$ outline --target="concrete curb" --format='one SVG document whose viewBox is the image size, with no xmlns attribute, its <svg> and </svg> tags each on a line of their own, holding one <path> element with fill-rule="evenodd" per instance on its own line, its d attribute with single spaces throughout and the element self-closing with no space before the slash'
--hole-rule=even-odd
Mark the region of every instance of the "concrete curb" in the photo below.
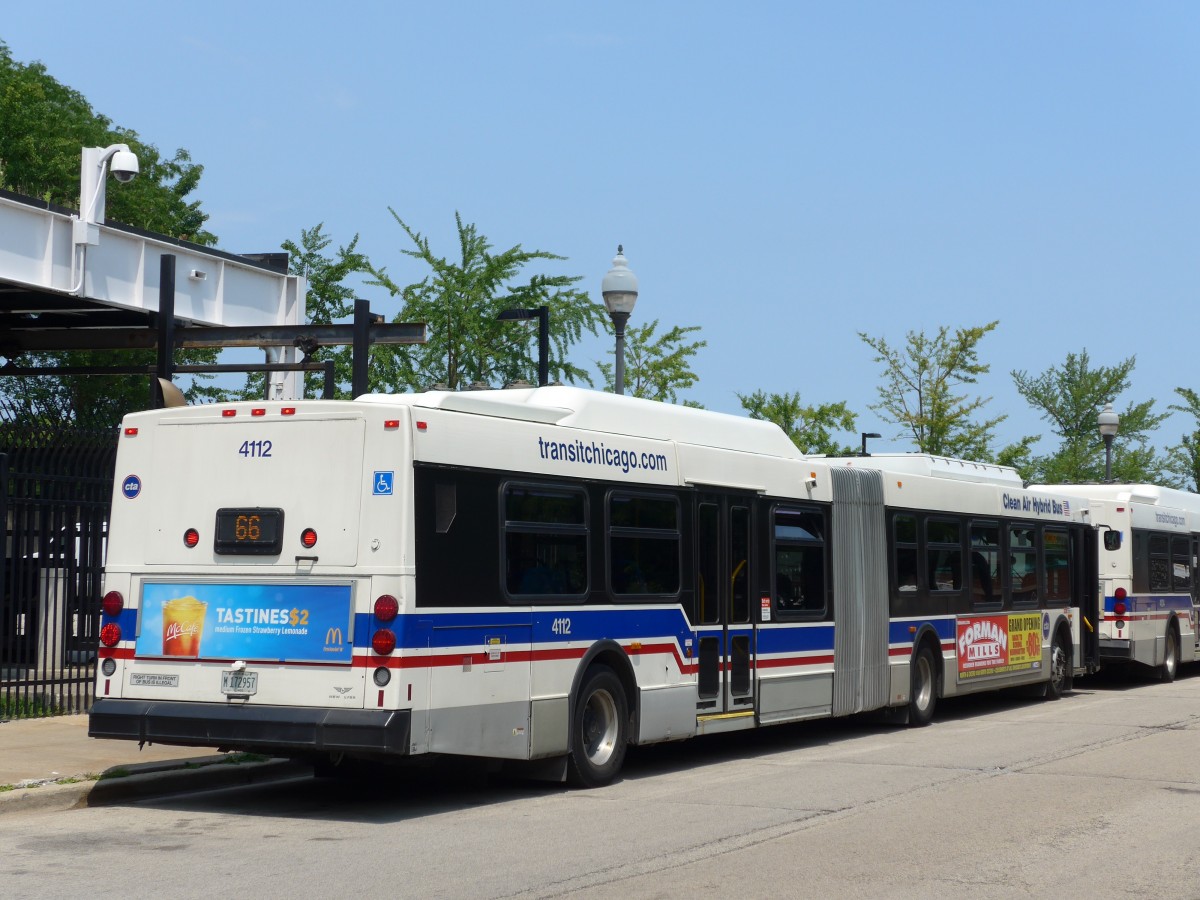
<svg viewBox="0 0 1200 900">
<path fill-rule="evenodd" d="M 105 777 L 64 784 L 47 784 L 0 793 L 0 815 L 30 811 L 62 811 L 86 807 L 112 805 L 169 794 L 207 791 L 311 775 L 311 766 L 285 759 L 273 759 L 261 762 L 229 763 L 223 755 L 188 760 L 161 762 L 115 767 L 109 773 L 126 771 L 130 774 Z"/>
</svg>

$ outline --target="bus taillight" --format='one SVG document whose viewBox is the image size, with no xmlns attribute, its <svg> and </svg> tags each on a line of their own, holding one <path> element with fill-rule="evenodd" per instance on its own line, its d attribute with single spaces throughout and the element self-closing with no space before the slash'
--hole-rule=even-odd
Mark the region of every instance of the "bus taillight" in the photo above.
<svg viewBox="0 0 1200 900">
<path fill-rule="evenodd" d="M 102 611 L 104 615 L 112 617 L 118 616 L 123 609 L 123 597 L 121 593 L 114 590 L 105 594 L 102 600 Z"/>
<path fill-rule="evenodd" d="M 394 632 L 388 629 L 379 629 L 372 635 L 372 647 L 375 653 L 379 655 L 389 655 L 394 651 L 396 644 L 396 638 Z"/>
<path fill-rule="evenodd" d="M 377 619 L 382 622 L 389 622 L 396 618 L 399 608 L 398 601 L 393 595 L 385 594 L 377 598 L 374 605 L 374 613 Z"/>
<path fill-rule="evenodd" d="M 107 647 L 114 647 L 121 639 L 121 631 L 120 626 L 115 623 L 108 623 L 101 628 L 100 635 L 100 640 L 103 645 Z"/>
<path fill-rule="evenodd" d="M 185 531 L 184 538 L 185 547 L 194 548 L 198 545 L 200 538 L 198 531 L 194 528 L 189 528 Z"/>
<path fill-rule="evenodd" d="M 314 547 L 317 542 L 318 536 L 314 528 L 305 528 L 301 535 L 301 544 L 307 549 Z"/>
<path fill-rule="evenodd" d="M 1126 615 L 1127 607 L 1125 601 L 1127 597 L 1127 592 L 1123 587 L 1119 587 L 1114 592 L 1114 602 L 1113 613 L 1119 620 L 1114 624 L 1118 629 L 1125 628 L 1125 621 L 1120 621 Z"/>
</svg>

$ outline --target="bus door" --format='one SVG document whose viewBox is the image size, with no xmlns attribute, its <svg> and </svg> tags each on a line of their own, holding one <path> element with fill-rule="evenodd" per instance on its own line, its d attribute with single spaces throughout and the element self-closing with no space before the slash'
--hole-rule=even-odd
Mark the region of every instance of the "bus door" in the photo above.
<svg viewBox="0 0 1200 900">
<path fill-rule="evenodd" d="M 696 498 L 695 564 L 696 624 L 698 643 L 698 715 L 753 715 L 755 639 L 750 600 L 750 568 L 752 561 L 750 546 L 752 497 L 748 495 L 701 493 Z"/>
<path fill-rule="evenodd" d="M 1194 534 L 1190 538 L 1191 553 L 1190 558 L 1190 589 L 1192 606 L 1191 619 L 1196 649 L 1200 652 L 1200 537 Z"/>
<path fill-rule="evenodd" d="M 1095 528 L 1072 532 L 1072 540 L 1079 538 L 1082 552 L 1073 553 L 1071 558 L 1076 561 L 1072 580 L 1080 586 L 1071 602 L 1079 605 L 1083 620 L 1079 627 L 1080 649 L 1080 658 L 1077 662 L 1088 674 L 1099 670 L 1100 629 L 1104 613 L 1104 588 L 1099 578 L 1100 566 L 1099 558 L 1100 532 Z"/>
</svg>

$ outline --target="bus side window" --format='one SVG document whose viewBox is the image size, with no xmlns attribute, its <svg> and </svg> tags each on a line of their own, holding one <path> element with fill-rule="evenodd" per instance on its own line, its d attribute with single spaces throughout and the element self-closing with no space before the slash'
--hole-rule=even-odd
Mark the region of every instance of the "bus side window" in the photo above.
<svg viewBox="0 0 1200 900">
<path fill-rule="evenodd" d="M 996 523 L 972 523 L 970 534 L 970 578 L 972 603 L 979 605 L 994 604 L 1001 599 L 999 588 L 1000 530 Z"/>
<path fill-rule="evenodd" d="M 583 596 L 587 587 L 587 553 L 586 496 L 582 490 L 537 485 L 509 484 L 504 487 L 505 587 L 510 596 Z"/>
<path fill-rule="evenodd" d="M 918 552 L 916 519 L 913 515 L 897 514 L 893 522 L 893 537 L 895 568 L 895 582 L 897 591 L 905 593 L 915 593 L 918 589 Z"/>
<path fill-rule="evenodd" d="M 1048 601 L 1067 602 L 1072 598 L 1070 560 L 1068 534 L 1065 530 L 1047 527 L 1043 534 L 1046 577 L 1046 596 Z"/>
<path fill-rule="evenodd" d="M 776 510 L 774 517 L 774 555 L 776 606 L 783 613 L 791 612 L 813 617 L 823 615 L 827 608 L 824 530 L 824 513 L 815 509 L 780 509 Z"/>
<path fill-rule="evenodd" d="M 1011 525 L 1008 530 L 1008 541 L 1011 601 L 1015 604 L 1034 604 L 1038 602 L 1039 592 L 1038 531 L 1034 526 L 1018 525 Z"/>
<path fill-rule="evenodd" d="M 961 591 L 963 581 L 962 562 L 961 530 L 960 523 L 956 521 L 930 518 L 926 520 L 927 571 L 930 591 Z"/>
</svg>

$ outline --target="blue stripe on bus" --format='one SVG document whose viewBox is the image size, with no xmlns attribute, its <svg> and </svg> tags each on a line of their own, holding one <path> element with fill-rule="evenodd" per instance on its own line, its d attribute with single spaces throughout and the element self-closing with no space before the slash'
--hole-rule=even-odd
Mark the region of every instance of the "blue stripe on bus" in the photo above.
<svg viewBox="0 0 1200 900">
<path fill-rule="evenodd" d="M 1123 601 L 1126 605 L 1127 612 L 1135 612 L 1139 613 L 1170 610 L 1183 611 L 1192 609 L 1192 601 L 1190 595 L 1128 595 Z M 1104 612 L 1109 613 L 1115 613 L 1115 598 L 1107 595 L 1104 602 Z"/>
<path fill-rule="evenodd" d="M 451 648 L 477 643 L 481 629 L 515 642 L 541 644 L 591 642 L 606 639 L 622 641 L 658 639 L 677 640 L 680 645 L 720 626 L 691 626 L 680 609 L 594 609 L 562 607 L 515 611 L 414 613 L 401 616 L 389 626 L 396 632 L 399 650 Z M 757 628 L 757 653 L 764 654 L 832 650 L 834 645 L 834 623 L 822 622 Z M 888 644 L 912 643 L 917 629 L 930 625 L 942 641 L 956 640 L 955 617 L 949 616 L 922 621 L 909 619 L 889 622 Z M 355 615 L 354 644 L 361 647 L 370 646 L 372 632 L 382 626 L 371 613 L 360 613 Z M 749 633 L 751 626 L 731 626 L 731 633 Z"/>
</svg>

